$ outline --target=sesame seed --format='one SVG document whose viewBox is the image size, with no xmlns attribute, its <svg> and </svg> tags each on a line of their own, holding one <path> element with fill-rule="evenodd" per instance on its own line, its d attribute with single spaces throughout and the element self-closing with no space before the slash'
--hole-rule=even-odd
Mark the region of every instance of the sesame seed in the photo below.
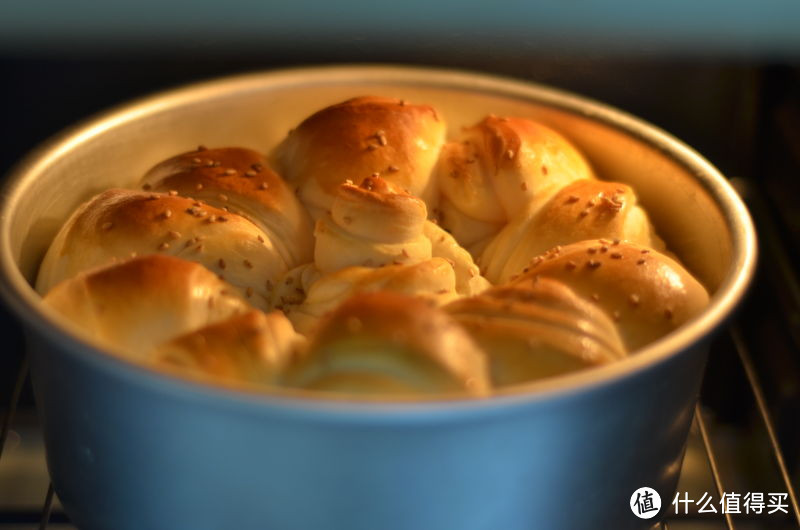
<svg viewBox="0 0 800 530">
<path fill-rule="evenodd" d="M 582 218 L 587 216 L 589 212 L 586 210 L 581 210 L 583 211 L 579 212 L 579 216 Z"/>
<path fill-rule="evenodd" d="M 610 254 L 610 257 L 613 259 L 622 259 L 623 255 L 621 253 L 617 252 L 614 252 Z"/>
<path fill-rule="evenodd" d="M 343 216 L 343 222 L 346 224 L 351 224 L 353 220 L 351 217 L 347 216 Z"/>
<path fill-rule="evenodd" d="M 224 259 L 222 258 L 221 257 L 218 261 L 218 265 L 221 269 L 225 270 L 226 268 L 226 263 Z"/>
<path fill-rule="evenodd" d="M 100 227 L 104 230 L 109 230 L 113 227 L 113 223 L 111 222 L 106 222 Z"/>
<path fill-rule="evenodd" d="M 648 249 L 642 249 L 641 252 L 641 254 L 647 254 L 651 251 Z"/>
<path fill-rule="evenodd" d="M 592 259 L 587 262 L 587 266 L 594 269 L 594 268 L 598 268 L 601 266 L 601 262 Z"/>
<path fill-rule="evenodd" d="M 204 251 L 204 246 L 203 244 L 199 244 L 194 250 L 199 253 Z"/>
<path fill-rule="evenodd" d="M 200 158 L 196 157 L 192 159 L 192 162 L 196 164 L 199 164 L 203 161 Z"/>
<path fill-rule="evenodd" d="M 156 200 L 159 198 L 158 195 L 154 194 L 152 194 L 147 197 L 147 200 L 152 201 L 152 200 Z"/>
<path fill-rule="evenodd" d="M 198 191 L 202 190 L 204 186 L 203 185 L 202 183 L 197 183 L 195 187 L 196 190 Z"/>
<path fill-rule="evenodd" d="M 218 196 L 218 198 L 222 201 L 228 201 L 228 196 L 224 194 L 220 193 Z"/>
<path fill-rule="evenodd" d="M 142 187 L 143 190 L 148 191 L 152 189 L 152 186 L 149 184 L 145 183 Z"/>
<path fill-rule="evenodd" d="M 522 182 L 520 186 L 523 191 L 527 191 L 528 187 L 527 183 L 523 182 Z"/>
<path fill-rule="evenodd" d="M 265 182 L 261 182 L 258 187 L 259 190 L 264 190 L 268 189 L 268 184 Z"/>
<path fill-rule="evenodd" d="M 596 204 L 596 200 L 594 199 L 590 199 L 587 203 L 587 207 L 590 208 L 595 206 Z"/>
<path fill-rule="evenodd" d="M 507 150 L 505 154 L 507 159 L 513 159 L 515 154 L 513 150 L 509 149 L 510 150 Z"/>
<path fill-rule="evenodd" d="M 223 223 L 228 221 L 228 218 L 225 216 L 219 215 L 221 216 L 217 216 L 217 222 Z"/>
<path fill-rule="evenodd" d="M 616 188 L 615 192 L 616 191 L 618 193 L 623 194 L 625 193 L 625 189 L 623 188 Z"/>
<path fill-rule="evenodd" d="M 257 239 L 260 243 L 264 243 L 264 239 L 261 235 L 257 235 Z"/>
<path fill-rule="evenodd" d="M 168 235 L 171 239 L 176 240 L 180 238 L 181 236 L 181 234 L 179 232 L 172 230 L 168 232 Z"/>
<path fill-rule="evenodd" d="M 402 249 L 401 253 L 403 257 L 409 258 L 409 254 L 406 249 Z"/>
<path fill-rule="evenodd" d="M 598 293 L 593 293 L 591 296 L 592 300 L 593 300 L 596 302 L 600 300 L 600 297 Z"/>
<path fill-rule="evenodd" d="M 566 202 L 567 204 L 571 204 L 579 201 L 580 197 L 576 195 L 571 195 L 567 198 Z"/>
<path fill-rule="evenodd" d="M 609 249 L 609 247 L 605 244 L 603 244 L 600 249 L 601 254 L 602 253 L 606 253 Z"/>
<path fill-rule="evenodd" d="M 614 311 L 613 310 L 612 315 L 613 320 L 618 321 L 620 320 L 620 312 L 618 311 Z"/>
<path fill-rule="evenodd" d="M 168 193 L 169 196 L 176 196 L 178 195 L 178 191 L 176 190 L 169 190 Z"/>
<path fill-rule="evenodd" d="M 206 222 L 211 223 L 212 223 L 216 222 L 217 218 L 217 216 L 213 214 L 207 218 Z"/>
<path fill-rule="evenodd" d="M 250 178 L 255 177 L 257 173 L 253 170 L 248 170 L 242 175 L 246 178 Z"/>
<path fill-rule="evenodd" d="M 197 148 L 197 151 L 206 151 L 207 149 L 208 148 L 204 145 L 200 144 Z"/>
<path fill-rule="evenodd" d="M 158 250 L 162 250 L 160 251 L 167 250 L 169 247 L 170 249 L 170 244 L 166 242 L 162 242 L 158 247 Z"/>
<path fill-rule="evenodd" d="M 640 259 L 637 261 L 637 265 L 641 265 L 645 264 L 646 260 L 644 259 Z"/>
<path fill-rule="evenodd" d="M 576 268 L 577 266 L 577 265 L 574 261 L 570 260 L 565 264 L 565 268 L 568 270 L 572 270 Z"/>
<path fill-rule="evenodd" d="M 587 251 L 589 254 L 593 254 L 597 253 L 598 249 L 595 247 L 589 247 L 587 250 Z"/>
<path fill-rule="evenodd" d="M 136 254 L 138 253 L 134 251 L 130 253 L 130 257 L 132 258 L 136 258 L 138 254 Z"/>
<path fill-rule="evenodd" d="M 263 168 L 262 164 L 258 163 L 255 163 L 250 166 L 256 173 L 261 172 Z"/>
<path fill-rule="evenodd" d="M 219 161 L 213 161 L 212 163 L 212 167 L 219 167 L 221 166 L 221 162 Z"/>
<path fill-rule="evenodd" d="M 215 162 L 211 160 L 207 160 L 205 164 L 206 167 L 213 167 L 215 166 Z"/>
<path fill-rule="evenodd" d="M 172 211 L 169 209 L 167 209 L 161 214 L 164 219 L 167 219 L 171 217 L 172 215 Z"/>
<path fill-rule="evenodd" d="M 398 167 L 394 165 L 390 165 L 387 169 L 388 172 L 395 172 L 399 171 L 399 169 Z"/>
<path fill-rule="evenodd" d="M 631 294 L 629 297 L 629 303 L 633 306 L 638 306 L 640 302 L 640 297 L 636 294 Z"/>
<path fill-rule="evenodd" d="M 237 172 L 236 170 L 232 168 L 229 168 L 224 171 L 224 174 L 229 176 L 232 175 L 236 174 Z"/>
<path fill-rule="evenodd" d="M 378 148 L 377 147 L 377 146 L 373 144 L 368 144 L 366 148 L 369 151 L 373 151 Z"/>
<path fill-rule="evenodd" d="M 253 268 L 253 264 L 248 259 L 244 259 L 243 262 L 246 268 L 251 269 Z"/>
<path fill-rule="evenodd" d="M 616 246 L 620 244 L 621 242 L 621 240 L 617 238 L 615 238 L 612 243 L 612 244 Z"/>
</svg>

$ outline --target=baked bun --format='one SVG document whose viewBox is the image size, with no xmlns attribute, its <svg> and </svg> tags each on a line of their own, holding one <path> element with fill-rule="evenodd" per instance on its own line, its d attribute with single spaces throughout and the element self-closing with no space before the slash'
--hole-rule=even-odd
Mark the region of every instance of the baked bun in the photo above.
<svg viewBox="0 0 800 530">
<path fill-rule="evenodd" d="M 431 179 L 432 171 L 445 138 L 445 124 L 433 108 L 427 105 L 416 105 L 397 99 L 368 96 L 355 98 L 325 108 L 310 116 L 291 132 L 274 153 L 277 166 L 286 179 L 300 191 L 300 197 L 315 219 L 329 209 L 341 184 L 348 180 L 358 185 L 368 176 L 377 174 L 403 189 L 429 203 L 435 197 L 435 187 Z"/>
<path fill-rule="evenodd" d="M 481 256 L 480 262 L 485 276 L 494 283 L 506 283 L 511 276 L 519 273 L 533 258 L 554 247 L 590 239 L 617 239 L 663 250 L 663 243 L 655 234 L 645 211 L 637 205 L 636 195 L 630 186 L 618 183 L 584 179 L 573 182 L 560 190 L 540 208 L 530 207 L 520 212 L 492 241 Z"/>
<path fill-rule="evenodd" d="M 548 279 L 535 277 L 519 281 L 512 285 L 489 288 L 477 297 L 459 299 L 445 307 L 446 311 L 471 334 L 481 348 L 487 353 L 493 386 L 505 386 L 535 380 L 617 360 L 625 356 L 625 350 L 614 324 L 606 314 L 591 302 L 580 297 L 562 283 Z"/>
<path fill-rule="evenodd" d="M 349 299 L 321 322 L 307 353 L 288 366 L 283 378 L 284 384 L 293 387 L 383 397 L 421 397 L 439 394 L 487 395 L 490 389 L 484 353 L 475 345 L 466 332 L 445 313 L 422 300 L 387 292 L 358 294 Z"/>
<path fill-rule="evenodd" d="M 593 301 L 615 321 L 628 351 L 633 351 L 650 343 L 679 327 L 701 311 L 709 303 L 709 296 L 705 288 L 678 262 L 655 250 L 640 245 L 599 239 L 584 241 L 553 249 L 544 255 L 535 258 L 516 281 L 527 281 L 532 277 L 551 278 L 561 281 L 582 297 Z"/>
<path fill-rule="evenodd" d="M 441 225 L 453 234 L 458 242 L 476 255 L 474 248 L 479 248 L 516 215 L 535 201 L 543 201 L 574 180 L 593 178 L 593 173 L 588 163 L 576 148 L 557 132 L 539 123 L 524 118 L 503 118 L 489 116 L 477 124 L 464 130 L 457 139 L 444 145 L 436 171 L 436 177 L 441 193 L 439 208 Z"/>
<path fill-rule="evenodd" d="M 145 361 L 155 346 L 173 337 L 247 311 L 251 308 L 244 300 L 234 295 L 230 286 L 199 264 L 164 255 L 148 255 L 109 266 L 84 272 L 58 284 L 45 295 L 44 303 L 78 328 L 82 335 L 111 351 Z"/>
<path fill-rule="evenodd" d="M 283 313 L 276 311 L 266 314 L 257 310 L 251 310 L 172 339 L 158 346 L 152 354 L 152 361 L 156 367 L 226 383 L 247 382 L 263 385 L 271 385 L 292 356 L 304 346 L 305 339 L 296 333 Z"/>
<path fill-rule="evenodd" d="M 415 263 L 431 257 L 431 242 L 423 235 L 423 227 L 426 220 L 427 211 L 425 203 L 420 199 L 393 187 L 384 179 L 377 177 L 368 177 L 358 185 L 346 182 L 339 186 L 338 194 L 328 213 L 318 220 L 315 229 L 316 243 L 313 258 L 318 269 L 324 273 L 332 272 L 348 266 L 365 266 L 374 267 L 391 264 Z"/>
<path fill-rule="evenodd" d="M 175 256 L 200 263 L 236 287 L 257 307 L 267 308 L 269 297 L 266 280 L 276 281 L 288 268 L 268 236 L 249 220 L 191 199 L 165 194 L 118 189 L 111 189 L 96 196 L 78 208 L 56 236 L 41 265 L 37 281 L 37 290 L 44 295 L 56 284 L 83 271 L 127 259 L 132 256 L 158 253 Z"/>
<path fill-rule="evenodd" d="M 312 331 L 319 318 L 333 310 L 345 300 L 357 293 L 381 291 L 387 291 L 431 300 L 437 305 L 441 305 L 457 297 L 455 272 L 451 264 L 442 258 L 433 258 L 411 265 L 388 265 L 380 268 L 358 267 L 348 267 L 309 281 L 308 273 L 304 270 L 293 270 L 286 278 L 296 278 L 289 282 L 284 281 L 276 292 L 277 299 L 273 304 L 284 311 L 299 332 L 306 334 Z"/>
<path fill-rule="evenodd" d="M 293 192 L 280 176 L 271 169 L 263 155 L 251 149 L 233 147 L 210 149 L 201 147 L 197 150 L 178 155 L 161 162 L 148 171 L 141 183 L 148 190 L 167 192 L 174 189 L 181 196 L 197 198 L 213 206 L 242 215 L 257 225 L 266 235 L 289 268 L 311 261 L 313 244 L 311 219 Z"/>
</svg>

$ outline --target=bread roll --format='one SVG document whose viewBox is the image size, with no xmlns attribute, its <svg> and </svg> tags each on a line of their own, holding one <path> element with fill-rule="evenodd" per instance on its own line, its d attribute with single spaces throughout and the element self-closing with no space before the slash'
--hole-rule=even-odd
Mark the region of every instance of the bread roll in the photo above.
<svg viewBox="0 0 800 530">
<path fill-rule="evenodd" d="M 83 272 L 56 285 L 44 298 L 44 303 L 74 325 L 88 339 L 113 352 L 145 361 L 155 346 L 173 337 L 250 310 L 250 306 L 242 299 L 234 295 L 230 286 L 201 265 L 166 255 L 149 255 L 108 266 Z"/>
<path fill-rule="evenodd" d="M 422 234 L 427 212 L 424 201 L 407 193 L 395 189 L 386 180 L 376 177 L 368 177 L 359 185 L 347 182 L 341 185 L 336 199 L 331 206 L 330 212 L 317 221 L 315 232 L 316 240 L 314 259 L 317 268 L 325 274 L 350 266 L 364 266 L 375 267 L 388 264 L 416 263 L 431 257 L 431 242 Z"/>
<path fill-rule="evenodd" d="M 525 281 L 532 277 L 552 278 L 561 281 L 582 297 L 592 300 L 616 322 L 626 348 L 631 352 L 654 341 L 677 328 L 699 313 L 709 303 L 709 296 L 705 288 L 679 263 L 666 255 L 644 246 L 600 239 L 584 241 L 553 249 L 544 255 L 535 258 L 516 281 Z"/>
<path fill-rule="evenodd" d="M 250 149 L 233 147 L 212 149 L 200 148 L 195 151 L 187 152 L 162 161 L 151 169 L 142 180 L 142 185 L 149 190 L 167 192 L 174 189 L 181 196 L 198 198 L 213 206 L 239 214 L 249 219 L 261 229 L 286 263 L 287 269 L 310 261 L 313 247 L 312 224 L 307 212 L 293 192 L 280 176 L 271 169 L 263 155 Z"/>
<path fill-rule="evenodd" d="M 522 383 L 613 361 L 625 356 L 625 350 L 613 322 L 604 312 L 589 301 L 581 298 L 563 284 L 553 280 L 533 277 L 511 285 L 490 288 L 477 297 L 460 299 L 446 306 L 445 310 L 470 333 L 488 356 L 493 386 L 505 386 Z"/>
<path fill-rule="evenodd" d="M 269 237 L 249 220 L 191 199 L 165 194 L 117 189 L 111 189 L 96 196 L 76 210 L 54 239 L 41 265 L 37 282 L 37 290 L 44 295 L 57 283 L 89 269 L 127 259 L 133 255 L 162 254 L 175 256 L 200 263 L 236 287 L 257 307 L 267 308 L 269 297 L 266 281 L 275 281 L 287 270 L 287 266 Z"/>
<path fill-rule="evenodd" d="M 158 346 L 152 354 L 152 361 L 156 367 L 226 383 L 248 382 L 268 386 L 272 384 L 289 359 L 303 347 L 305 339 L 294 331 L 291 324 L 279 310 L 266 314 L 254 309 L 172 339 Z"/>
<path fill-rule="evenodd" d="M 576 181 L 564 187 L 540 208 L 530 207 L 520 212 L 492 241 L 481 256 L 480 263 L 486 277 L 494 283 L 506 283 L 511 276 L 519 273 L 533 258 L 554 247 L 590 239 L 617 239 L 641 245 L 663 249 L 663 243 L 655 234 L 644 210 L 637 205 L 637 198 L 632 188 L 624 184 L 585 179 Z"/>
<path fill-rule="evenodd" d="M 463 329 L 444 313 L 422 300 L 387 292 L 355 295 L 322 321 L 307 353 L 287 368 L 283 381 L 288 386 L 333 392 L 382 397 L 421 397 L 439 394 L 485 395 L 490 391 L 485 356 Z"/>
<path fill-rule="evenodd" d="M 445 137 L 445 124 L 433 108 L 426 105 L 417 105 L 396 99 L 369 96 L 355 98 L 322 109 L 308 118 L 292 131 L 273 154 L 280 171 L 291 184 L 300 190 L 300 197 L 315 219 L 320 217 L 333 203 L 340 185 L 349 179 L 357 186 L 367 177 L 377 174 L 430 204 L 436 194 L 431 175 Z"/>
<path fill-rule="evenodd" d="M 587 161 L 571 143 L 557 132 L 539 123 L 527 119 L 490 116 L 474 126 L 464 130 L 458 138 L 444 146 L 436 171 L 436 178 L 441 191 L 439 210 L 440 224 L 454 235 L 457 241 L 475 255 L 475 248 L 484 244 L 518 213 L 535 201 L 540 203 L 574 180 L 593 178 L 593 173 Z"/>
<path fill-rule="evenodd" d="M 437 305 L 441 305 L 457 297 L 456 288 L 456 277 L 452 265 L 443 258 L 433 258 L 411 265 L 389 265 L 380 268 L 358 267 L 348 267 L 320 277 L 309 283 L 307 270 L 297 272 L 289 283 L 283 282 L 276 292 L 275 306 L 283 310 L 299 332 L 306 334 L 310 333 L 320 318 L 337 307 L 345 300 L 357 293 L 381 291 L 389 291 L 405 295 L 424 298 L 432 301 Z"/>
</svg>

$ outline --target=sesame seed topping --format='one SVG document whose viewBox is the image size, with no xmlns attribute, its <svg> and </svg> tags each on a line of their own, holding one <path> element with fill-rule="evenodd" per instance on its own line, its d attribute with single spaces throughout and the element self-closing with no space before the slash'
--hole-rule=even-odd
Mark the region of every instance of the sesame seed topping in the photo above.
<svg viewBox="0 0 800 530">
<path fill-rule="evenodd" d="M 567 204 L 571 204 L 579 201 L 580 197 L 576 195 L 571 195 L 567 198 L 566 202 Z"/>
<path fill-rule="evenodd" d="M 255 163 L 250 166 L 253 170 L 257 172 L 257 173 L 262 171 L 263 167 L 262 164 L 258 163 Z"/>
<path fill-rule="evenodd" d="M 621 240 L 617 238 L 615 238 L 612 243 L 615 246 L 619 245 L 621 242 Z"/>
<path fill-rule="evenodd" d="M 591 259 L 587 262 L 587 266 L 594 269 L 594 268 L 598 268 L 601 266 L 601 262 Z"/>
<path fill-rule="evenodd" d="M 527 183 L 523 182 L 522 182 L 520 186 L 523 191 L 527 191 L 528 187 Z"/>
<path fill-rule="evenodd" d="M 595 206 L 596 204 L 596 200 L 594 199 L 589 199 L 591 200 L 587 201 L 587 207 L 590 208 Z"/>
<path fill-rule="evenodd" d="M 407 258 L 409 257 L 409 254 L 407 250 L 406 249 L 402 249 L 401 253 L 402 255 L 403 256 Z"/>
<path fill-rule="evenodd" d="M 629 303 L 633 306 L 638 306 L 640 302 L 640 297 L 636 294 L 631 294 L 629 297 Z"/>
<path fill-rule="evenodd" d="M 593 254 L 597 253 L 598 249 L 599 248 L 593 247 L 589 247 L 587 250 L 587 251 L 589 254 Z"/>
<path fill-rule="evenodd" d="M 222 201 L 228 201 L 228 196 L 224 194 L 220 193 L 218 196 L 218 198 Z"/>
<path fill-rule="evenodd" d="M 168 193 L 169 196 L 176 196 L 178 195 L 178 191 L 176 190 L 169 190 Z"/>
<path fill-rule="evenodd" d="M 580 217 L 586 217 L 588 214 L 589 213 L 588 210 L 582 210 L 579 214 Z"/>
<path fill-rule="evenodd" d="M 620 319 L 620 312 L 615 310 L 615 311 L 612 312 L 612 317 L 614 321 L 619 321 Z"/>
<path fill-rule="evenodd" d="M 212 223 L 216 222 L 217 218 L 217 216 L 213 214 L 207 218 L 206 222 L 211 223 Z"/>
<path fill-rule="evenodd" d="M 134 251 L 130 253 L 130 257 L 132 258 L 136 258 L 138 254 L 138 253 Z"/>
<path fill-rule="evenodd" d="M 623 255 L 621 253 L 617 252 L 614 252 L 610 254 L 610 257 L 613 259 L 622 259 Z"/>
<path fill-rule="evenodd" d="M 199 164 L 203 161 L 198 157 L 194 157 L 192 160 L 192 162 L 196 164 Z"/>
<path fill-rule="evenodd" d="M 195 187 L 196 190 L 198 191 L 202 190 L 204 186 L 203 185 L 202 183 L 197 183 Z"/>
<path fill-rule="evenodd" d="M 194 250 L 199 253 L 204 251 L 204 246 L 203 244 L 199 244 Z"/>
<path fill-rule="evenodd" d="M 152 200 L 156 200 L 159 198 L 158 195 L 154 194 L 152 194 L 147 197 L 147 200 L 152 201 Z"/>
<path fill-rule="evenodd" d="M 246 170 L 243 176 L 247 178 L 251 178 L 256 176 L 257 173 L 253 170 Z"/>
<path fill-rule="evenodd" d="M 219 215 L 221 216 L 217 216 L 217 222 L 223 223 L 228 221 L 228 218 L 225 216 Z"/>
<path fill-rule="evenodd" d="M 598 293 L 593 293 L 591 296 L 592 300 L 593 300 L 596 302 L 600 300 L 600 297 Z"/>
<path fill-rule="evenodd" d="M 253 268 L 253 264 L 248 259 L 244 259 L 243 262 L 246 268 L 251 269 Z"/>
<path fill-rule="evenodd" d="M 164 219 L 167 219 L 171 217 L 172 216 L 172 212 L 170 209 L 166 209 L 161 215 Z"/>
<path fill-rule="evenodd" d="M 166 242 L 159 243 L 158 250 L 164 251 L 162 250 L 168 250 L 166 249 L 170 248 L 170 244 Z"/>
<path fill-rule="evenodd" d="M 184 245 L 184 248 L 187 248 L 193 244 L 194 244 L 194 241 L 192 240 L 187 240 Z"/>
<path fill-rule="evenodd" d="M 647 254 L 651 251 L 648 249 L 642 249 L 641 252 L 641 254 Z"/>
<path fill-rule="evenodd" d="M 398 167 L 394 165 L 390 165 L 387 169 L 388 172 L 395 172 L 399 171 L 399 169 Z"/>
<path fill-rule="evenodd" d="M 206 167 L 215 167 L 215 162 L 211 160 L 207 160 L 205 164 Z"/>
<path fill-rule="evenodd" d="M 148 191 L 152 189 L 152 186 L 149 184 L 145 183 L 142 187 L 143 190 Z"/>
<path fill-rule="evenodd" d="M 565 264 L 565 268 L 568 270 L 572 270 L 576 268 L 577 266 L 577 265 L 574 261 L 570 260 Z"/>
<path fill-rule="evenodd" d="M 264 190 L 268 189 L 268 184 L 265 182 L 261 182 L 258 187 L 259 190 Z"/>
<path fill-rule="evenodd" d="M 637 261 L 637 265 L 641 265 L 645 264 L 646 260 L 642 258 Z"/>
<path fill-rule="evenodd" d="M 353 220 L 350 216 L 343 216 L 343 219 L 342 219 L 345 224 L 351 224 Z"/>
<path fill-rule="evenodd" d="M 606 253 L 609 249 L 609 247 L 605 244 L 603 244 L 600 249 L 601 254 L 602 253 Z"/>
<path fill-rule="evenodd" d="M 507 159 L 513 159 L 515 154 L 513 150 L 509 149 L 510 150 L 507 150 L 505 154 Z"/>
<path fill-rule="evenodd" d="M 229 168 L 224 171 L 224 174 L 230 176 L 230 175 L 234 175 L 237 173 L 236 169 L 230 168 Z"/>
<path fill-rule="evenodd" d="M 206 151 L 207 149 L 208 148 L 204 145 L 200 144 L 197 148 L 197 151 Z"/>
<path fill-rule="evenodd" d="M 106 222 L 100 227 L 104 230 L 109 230 L 114 226 L 112 222 Z"/>
<path fill-rule="evenodd" d="M 181 236 L 182 235 L 178 232 L 173 230 L 168 231 L 168 235 L 171 239 L 176 240 L 180 238 Z"/>
<path fill-rule="evenodd" d="M 218 261 L 218 265 L 221 269 L 225 270 L 226 268 L 226 263 L 224 259 L 222 258 L 221 257 Z"/>
<path fill-rule="evenodd" d="M 625 193 L 625 189 L 623 188 L 616 188 L 615 192 L 616 191 L 618 193 L 623 194 Z"/>
<path fill-rule="evenodd" d="M 264 243 L 264 239 L 261 235 L 257 235 L 257 240 L 262 243 Z"/>
</svg>

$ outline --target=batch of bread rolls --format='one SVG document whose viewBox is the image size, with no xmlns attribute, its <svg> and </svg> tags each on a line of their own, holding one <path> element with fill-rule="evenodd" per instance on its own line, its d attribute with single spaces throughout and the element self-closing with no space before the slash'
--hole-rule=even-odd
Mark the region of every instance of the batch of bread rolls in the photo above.
<svg viewBox="0 0 800 530">
<path fill-rule="evenodd" d="M 41 265 L 36 285 L 47 305 L 102 350 L 163 371 L 212 383 L 254 388 L 301 388 L 325 396 L 394 399 L 486 397 L 499 389 L 619 360 L 685 323 L 708 304 L 708 292 L 664 247 L 630 185 L 614 182 L 612 174 L 599 181 L 585 157 L 560 133 L 531 119 L 489 116 L 464 130 L 451 130 L 432 106 L 381 97 L 358 97 L 320 110 L 300 123 L 268 155 L 241 147 L 197 148 L 158 163 L 142 177 L 137 189 L 109 189 L 79 206 L 56 235 Z"/>
</svg>

